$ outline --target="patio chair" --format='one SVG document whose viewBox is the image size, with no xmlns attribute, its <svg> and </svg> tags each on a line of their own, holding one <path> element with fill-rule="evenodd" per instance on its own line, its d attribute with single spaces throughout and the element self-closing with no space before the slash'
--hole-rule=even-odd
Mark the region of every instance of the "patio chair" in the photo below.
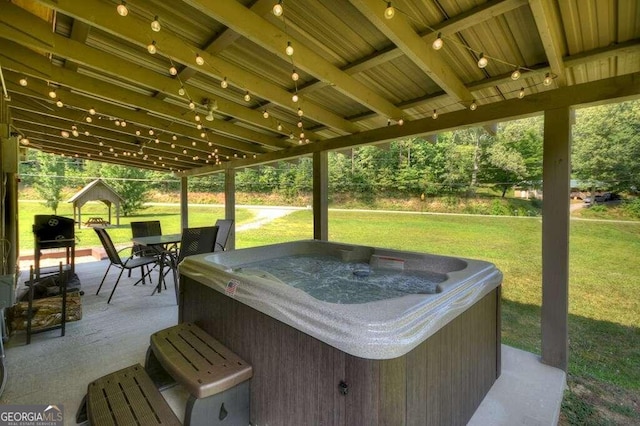
<svg viewBox="0 0 640 426">
<path fill-rule="evenodd" d="M 177 267 L 185 257 L 200 254 L 213 252 L 219 230 L 217 226 L 184 228 L 182 234 L 180 249 L 177 257 L 173 256 L 169 257 L 170 267 L 173 273 L 176 295 L 176 301 L 179 302 L 179 282 L 177 274 Z"/>
<path fill-rule="evenodd" d="M 153 221 L 138 221 L 130 223 L 133 238 L 162 235 L 161 224 L 157 219 Z M 134 244 L 132 248 L 132 255 L 140 257 L 149 257 L 154 256 L 159 257 L 163 249 L 163 246 L 143 246 Z M 144 265 L 141 268 L 141 275 L 144 275 Z M 131 277 L 131 270 L 128 271 L 128 276 Z M 148 264 L 147 269 L 148 271 Z"/>
<path fill-rule="evenodd" d="M 120 257 L 120 251 L 130 250 L 129 246 L 119 251 L 114 246 L 110 236 L 104 228 L 95 227 L 94 229 L 98 236 L 108 256 L 110 263 L 97 290 L 96 295 L 98 294 L 112 266 L 120 268 L 120 272 L 112 290 L 107 303 L 111 300 L 122 275 L 125 270 L 129 270 L 158 263 L 158 258 L 154 256 L 146 256 L 136 257 L 132 255 L 124 260 Z M 152 269 L 148 269 L 134 285 L 136 285 L 140 282 L 145 283 L 146 277 L 150 275 Z"/>
<path fill-rule="evenodd" d="M 224 251 L 229 240 L 229 238 L 233 232 L 234 226 L 234 220 L 228 219 L 218 219 L 215 224 L 218 228 L 218 233 L 216 238 L 216 242 L 215 246 L 214 251 Z"/>
</svg>

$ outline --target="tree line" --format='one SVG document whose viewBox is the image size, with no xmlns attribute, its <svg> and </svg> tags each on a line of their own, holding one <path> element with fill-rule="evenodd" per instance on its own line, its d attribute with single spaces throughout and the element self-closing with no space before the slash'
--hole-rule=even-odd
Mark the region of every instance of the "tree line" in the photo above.
<svg viewBox="0 0 640 426">
<path fill-rule="evenodd" d="M 401 197 L 453 195 L 473 193 L 478 186 L 493 187 L 504 197 L 514 186 L 530 189 L 540 188 L 542 182 L 543 118 L 539 116 L 499 124 L 494 135 L 481 128 L 470 128 L 442 133 L 432 140 L 419 137 L 398 140 L 382 145 L 373 145 L 328 153 L 330 194 L 343 194 L 366 201 L 378 197 Z M 640 100 L 577 110 L 572 142 L 572 175 L 587 187 L 599 186 L 602 190 L 634 192 L 640 187 Z M 49 208 L 56 211 L 64 187 L 81 187 L 97 176 L 105 179 L 124 199 L 123 214 L 130 215 L 141 208 L 149 191 L 178 191 L 179 181 L 169 174 L 84 160 L 60 157 L 33 151 L 28 160 L 22 163 L 20 171 L 23 183 L 34 187 Z M 236 190 L 240 192 L 275 193 L 289 197 L 309 194 L 312 190 L 312 159 L 304 158 L 239 170 L 236 175 Z M 220 192 L 224 190 L 224 176 L 219 174 L 189 179 L 189 190 L 199 192 Z"/>
</svg>

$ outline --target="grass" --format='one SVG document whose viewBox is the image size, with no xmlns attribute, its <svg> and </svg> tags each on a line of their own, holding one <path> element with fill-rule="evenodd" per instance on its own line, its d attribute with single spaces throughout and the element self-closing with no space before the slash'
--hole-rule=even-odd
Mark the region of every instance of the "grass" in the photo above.
<svg viewBox="0 0 640 426">
<path fill-rule="evenodd" d="M 598 222 L 573 220 L 570 231 L 570 301 L 569 312 L 570 354 L 568 386 L 563 403 L 561 424 L 640 424 L 640 264 L 637 260 L 640 250 L 640 222 Z M 541 256 L 541 218 L 467 216 L 340 211 L 330 210 L 329 215 L 329 240 L 488 260 L 496 264 L 503 273 L 502 337 L 503 343 L 540 354 Z M 259 228 L 237 233 L 237 247 L 241 248 L 313 237 L 311 210 L 302 210 L 272 221 Z M 130 238 L 129 220 L 160 219 L 165 233 L 177 232 L 179 227 L 179 208 L 163 206 L 147 208 L 141 215 L 121 219 L 121 227 L 113 228 L 114 240 L 128 242 Z M 222 208 L 203 207 L 189 207 L 189 223 L 193 226 L 211 224 L 224 215 Z M 24 249 L 32 239 L 30 228 L 33 218 L 33 210 L 28 213 L 21 211 L 21 245 Z M 91 230 L 82 229 L 78 234 L 80 246 L 99 245 Z M 251 219 L 250 211 L 238 209 L 237 219 L 240 224 Z M 88 206 L 83 212 L 84 217 L 95 216 Z"/>
</svg>

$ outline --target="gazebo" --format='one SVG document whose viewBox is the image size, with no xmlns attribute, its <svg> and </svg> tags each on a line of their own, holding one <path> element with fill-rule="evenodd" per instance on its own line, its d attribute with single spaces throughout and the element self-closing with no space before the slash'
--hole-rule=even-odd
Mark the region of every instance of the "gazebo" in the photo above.
<svg viewBox="0 0 640 426">
<path fill-rule="evenodd" d="M 68 200 L 68 202 L 73 203 L 74 219 L 77 221 L 79 229 L 82 225 L 81 209 L 88 201 L 102 201 L 108 208 L 108 222 L 112 223 L 112 206 L 115 205 L 116 209 L 116 222 L 119 226 L 120 208 L 120 204 L 124 199 L 110 186 L 101 179 L 96 179 L 84 187 Z"/>
</svg>

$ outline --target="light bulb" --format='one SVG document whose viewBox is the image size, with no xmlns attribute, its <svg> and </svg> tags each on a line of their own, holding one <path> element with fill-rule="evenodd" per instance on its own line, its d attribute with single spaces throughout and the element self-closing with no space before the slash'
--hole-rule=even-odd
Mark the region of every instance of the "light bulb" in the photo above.
<svg viewBox="0 0 640 426">
<path fill-rule="evenodd" d="M 204 63 L 204 58 L 203 58 L 198 54 L 196 54 L 196 56 L 195 60 L 196 64 L 200 65 L 201 67 Z"/>
<path fill-rule="evenodd" d="M 85 136 L 89 136 L 90 134 L 90 132 L 89 131 L 85 131 L 84 134 Z"/>
<path fill-rule="evenodd" d="M 113 152 L 114 150 L 113 146 L 112 148 L 111 146 L 109 149 L 110 152 Z"/>
<path fill-rule="evenodd" d="M 201 130 L 202 129 L 202 125 L 201 124 L 197 124 L 196 126 L 197 130 Z"/>
<path fill-rule="evenodd" d="M 119 15 L 124 17 L 128 15 L 128 9 L 125 1 L 122 1 L 117 7 L 117 12 Z"/>
<path fill-rule="evenodd" d="M 19 80 L 19 84 L 24 87 L 26 87 L 28 84 L 27 78 L 25 77 L 24 77 Z"/>
<path fill-rule="evenodd" d="M 296 102 L 298 102 L 299 98 L 297 94 L 294 94 L 292 97 L 292 101 L 295 103 Z"/>
<path fill-rule="evenodd" d="M 69 138 L 70 135 L 68 131 L 63 130 L 62 132 L 61 130 L 61 136 L 64 138 Z"/>
<path fill-rule="evenodd" d="M 521 88 L 518 94 L 518 98 L 522 99 L 525 95 L 525 91 L 524 88 Z"/>
<path fill-rule="evenodd" d="M 269 118 L 269 114 L 267 110 L 264 110 L 262 115 L 263 115 L 264 118 L 267 119 Z"/>
<path fill-rule="evenodd" d="M 136 130 L 135 133 L 138 137 L 139 136 L 141 135 L 141 131 L 140 130 Z"/>
<path fill-rule="evenodd" d="M 299 79 L 299 74 L 294 70 L 296 69 L 294 69 L 291 75 L 292 80 L 294 81 L 298 81 Z"/>
<path fill-rule="evenodd" d="M 280 16 L 284 13 L 283 12 L 282 0 L 279 0 L 277 4 L 274 5 L 272 11 L 274 15 L 279 17 Z"/>
<path fill-rule="evenodd" d="M 552 83 L 553 79 L 549 73 L 547 73 L 543 81 L 543 84 L 546 86 L 550 86 Z"/>
<path fill-rule="evenodd" d="M 120 121 L 116 119 L 114 123 L 116 126 L 120 126 L 121 122 Z"/>
<path fill-rule="evenodd" d="M 176 67 L 172 65 L 169 69 L 169 73 L 174 76 L 177 75 L 178 72 Z"/>
<path fill-rule="evenodd" d="M 228 85 L 227 77 L 224 77 L 220 84 L 223 89 L 225 89 L 229 86 Z"/>
<path fill-rule="evenodd" d="M 519 79 L 521 75 L 519 68 L 517 68 L 512 72 L 511 77 L 511 79 L 514 80 L 514 81 Z"/>
<path fill-rule="evenodd" d="M 301 138 L 299 139 L 304 139 L 305 135 L 304 132 L 301 132 L 299 136 Z"/>
<path fill-rule="evenodd" d="M 63 103 L 61 100 L 58 100 L 56 103 L 57 106 L 61 108 L 61 106 L 62 108 L 64 104 Z"/>
<path fill-rule="evenodd" d="M 91 123 L 92 122 L 92 118 L 89 116 L 88 115 L 85 119 L 87 123 Z"/>
<path fill-rule="evenodd" d="M 300 119 L 300 121 L 298 121 L 297 126 L 298 128 L 302 128 L 303 127 L 303 123 Z"/>
<path fill-rule="evenodd" d="M 278 131 L 282 131 L 283 128 L 281 123 L 278 123 L 277 128 Z"/>
<path fill-rule="evenodd" d="M 291 41 L 287 41 L 287 47 L 285 48 L 285 52 L 288 56 L 292 56 L 294 52 L 294 50 L 290 42 Z"/>
<path fill-rule="evenodd" d="M 101 151 L 97 154 L 100 156 L 104 155 L 103 154 Z"/>
<path fill-rule="evenodd" d="M 401 126 L 404 124 L 404 119 L 402 118 L 401 117 L 398 121 L 398 125 Z"/>
<path fill-rule="evenodd" d="M 297 113 L 298 116 L 302 117 L 304 114 L 303 110 L 300 108 L 298 108 Z"/>
<path fill-rule="evenodd" d="M 150 134 L 148 135 L 154 135 L 154 133 L 153 129 L 149 129 L 148 133 Z"/>
<path fill-rule="evenodd" d="M 176 134 L 172 135 L 172 140 L 175 141 L 177 140 L 177 136 L 175 135 Z"/>
<path fill-rule="evenodd" d="M 192 145 L 194 148 L 197 144 L 196 141 L 192 141 Z M 201 136 L 203 134 L 202 132 Z"/>
<path fill-rule="evenodd" d="M 159 144 L 160 141 L 159 138 L 155 138 L 155 140 L 154 140 L 156 144 Z"/>
<path fill-rule="evenodd" d="M 443 46 L 444 43 L 442 37 L 442 33 L 438 33 L 437 38 L 433 41 L 432 46 L 432 48 L 435 50 L 440 50 Z"/>
<path fill-rule="evenodd" d="M 177 146 L 173 143 L 169 146 L 171 146 L 171 148 L 175 148 Z"/>
<path fill-rule="evenodd" d="M 57 95 L 56 91 L 52 89 L 52 90 L 49 91 L 48 96 L 53 99 L 54 99 L 58 96 Z"/>
<path fill-rule="evenodd" d="M 188 106 L 191 110 L 195 110 L 195 104 L 191 99 L 188 105 Z"/>
<path fill-rule="evenodd" d="M 150 54 L 155 54 L 157 51 L 156 43 L 154 39 L 147 47 L 147 49 Z"/>
<path fill-rule="evenodd" d="M 384 12 L 384 17 L 387 19 L 392 19 L 395 15 L 395 9 L 391 4 L 391 2 L 387 2 L 387 7 Z"/>
<path fill-rule="evenodd" d="M 202 121 L 201 120 L 201 116 L 200 118 L 199 114 L 196 114 L 194 118 L 196 122 Z"/>
<path fill-rule="evenodd" d="M 126 127 L 127 125 L 126 121 L 122 120 L 124 121 L 121 121 L 121 127 Z"/>
<path fill-rule="evenodd" d="M 154 20 L 151 23 L 151 29 L 155 32 L 159 32 L 161 29 L 161 25 L 158 19 L 158 16 L 155 16 Z"/>
<path fill-rule="evenodd" d="M 184 148 L 182 152 L 184 153 L 182 154 L 187 154 L 187 150 L 185 149 Z"/>
<path fill-rule="evenodd" d="M 90 108 L 88 112 L 90 113 L 88 114 L 94 115 L 96 114 L 96 110 L 94 108 Z"/>
<path fill-rule="evenodd" d="M 292 141 L 293 140 L 295 136 L 294 135 L 293 133 L 290 133 L 289 137 Z"/>
<path fill-rule="evenodd" d="M 179 91 L 178 89 L 178 93 L 180 96 L 184 96 L 186 93 L 185 89 L 182 87 L 180 87 Z"/>
<path fill-rule="evenodd" d="M 202 137 L 200 138 L 205 138 L 206 137 L 206 133 L 205 132 L 201 132 L 200 136 Z"/>
<path fill-rule="evenodd" d="M 480 68 L 484 68 L 487 66 L 488 62 L 488 61 L 486 57 L 484 57 L 483 53 L 480 53 L 479 59 L 477 63 L 478 67 Z"/>
<path fill-rule="evenodd" d="M 72 131 L 72 135 L 75 137 L 78 137 L 79 135 L 79 133 L 77 129 L 73 129 Z"/>
<path fill-rule="evenodd" d="M 99 141 L 99 146 L 103 146 L 105 144 L 101 141 Z"/>
<path fill-rule="evenodd" d="M 244 96 L 244 100 L 247 102 L 249 102 L 251 99 L 251 97 L 248 91 L 247 91 Z"/>
<path fill-rule="evenodd" d="M 474 99 L 470 105 L 470 110 L 475 111 L 477 108 L 477 104 Z"/>
<path fill-rule="evenodd" d="M 436 110 L 434 108 L 433 112 L 432 117 L 434 120 L 438 118 L 438 114 Z"/>
</svg>

